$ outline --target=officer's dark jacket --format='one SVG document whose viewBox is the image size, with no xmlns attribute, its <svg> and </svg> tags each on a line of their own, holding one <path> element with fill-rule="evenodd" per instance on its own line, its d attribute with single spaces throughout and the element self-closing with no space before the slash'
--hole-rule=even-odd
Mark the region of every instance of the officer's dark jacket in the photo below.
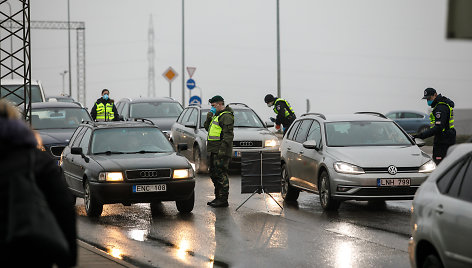
<svg viewBox="0 0 472 268">
<path fill-rule="evenodd" d="M 454 108 L 454 102 L 446 97 L 439 94 L 432 103 L 431 107 L 433 107 L 432 114 L 435 119 L 435 124 L 429 129 L 417 135 L 418 138 L 424 139 L 435 135 L 434 141 L 434 145 L 450 145 L 455 144 L 456 138 L 456 132 L 455 128 L 449 128 L 450 111 L 449 107 L 446 105 L 439 102 L 447 103 L 451 108 Z"/>
<path fill-rule="evenodd" d="M 113 121 L 119 121 L 119 117 L 118 112 L 114 103 L 114 102 L 111 101 L 111 99 L 106 100 L 102 98 L 99 98 L 95 103 L 92 109 L 90 114 L 93 120 L 95 120 L 97 116 L 97 103 L 103 103 L 105 107 L 107 103 L 113 104 L 113 106 L 112 110 L 114 114 L 114 118 Z"/>
<path fill-rule="evenodd" d="M 279 125 L 281 124 L 285 126 L 283 127 L 288 127 L 296 118 L 295 114 L 292 111 L 287 105 L 285 101 L 280 100 L 274 103 L 274 109 L 278 111 L 278 113 L 276 119 L 275 124 Z M 288 111 L 290 115 L 287 118 L 285 115 L 285 111 Z"/>
<path fill-rule="evenodd" d="M 221 140 L 217 141 L 207 141 L 207 152 L 212 153 L 216 153 L 220 156 L 224 155 L 225 156 L 232 157 L 232 151 L 234 135 L 234 121 L 233 110 L 227 105 L 224 110 L 216 113 L 215 116 L 217 116 L 221 113 L 225 111 L 231 112 L 230 113 L 226 113 L 222 115 L 219 119 L 219 123 L 222 128 L 222 131 L 220 136 Z M 208 131 L 213 117 L 213 113 L 208 112 L 206 120 L 204 124 L 205 129 Z"/>
<path fill-rule="evenodd" d="M 47 152 L 41 151 L 36 148 L 37 143 L 33 133 L 24 123 L 18 120 L 9 120 L 4 118 L 0 118 L 0 166 L 5 167 L 10 167 L 14 169 L 23 169 L 28 167 L 27 155 L 33 152 L 35 157 L 34 172 L 38 187 L 44 195 L 48 205 L 54 215 L 68 242 L 71 254 L 67 260 L 63 263 L 59 264 L 59 267 L 70 267 L 76 264 L 77 256 L 75 199 L 68 189 L 61 168 L 57 166 L 57 162 L 51 158 Z M 0 177 L 0 258 L 4 267 L 42 267 L 47 266 L 42 257 L 35 255 L 35 252 L 22 252 L 12 253 L 16 256 L 3 256 L 6 252 L 5 247 L 6 228 L 7 226 L 8 182 L 9 172 L 3 171 Z M 7 264 L 10 260 L 15 263 L 11 265 Z M 26 263 L 31 263 L 31 265 L 26 266 Z"/>
</svg>

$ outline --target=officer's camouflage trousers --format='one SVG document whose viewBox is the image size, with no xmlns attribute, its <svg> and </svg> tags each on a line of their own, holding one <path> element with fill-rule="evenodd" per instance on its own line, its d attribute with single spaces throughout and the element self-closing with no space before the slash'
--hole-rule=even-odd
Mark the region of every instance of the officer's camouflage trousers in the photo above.
<svg viewBox="0 0 472 268">
<path fill-rule="evenodd" d="M 229 193 L 229 186 L 228 171 L 229 167 L 230 157 L 226 156 L 220 157 L 215 153 L 211 153 L 210 158 L 210 165 L 209 169 L 211 178 L 215 188 L 215 197 L 227 197 Z"/>
</svg>

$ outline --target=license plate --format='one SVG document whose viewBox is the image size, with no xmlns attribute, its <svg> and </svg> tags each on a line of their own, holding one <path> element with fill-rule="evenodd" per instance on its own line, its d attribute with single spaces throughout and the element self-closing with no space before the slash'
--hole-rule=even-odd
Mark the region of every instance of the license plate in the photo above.
<svg viewBox="0 0 472 268">
<path fill-rule="evenodd" d="M 382 187 L 386 187 L 403 186 L 410 186 L 411 184 L 411 179 L 407 178 L 403 178 L 405 179 L 377 179 L 377 186 Z"/>
<path fill-rule="evenodd" d="M 235 151 L 234 154 L 235 157 L 241 157 L 241 152 Z"/>
<path fill-rule="evenodd" d="M 134 193 L 143 192 L 165 192 L 166 190 L 166 184 L 158 184 L 154 185 L 133 185 L 133 191 Z"/>
</svg>

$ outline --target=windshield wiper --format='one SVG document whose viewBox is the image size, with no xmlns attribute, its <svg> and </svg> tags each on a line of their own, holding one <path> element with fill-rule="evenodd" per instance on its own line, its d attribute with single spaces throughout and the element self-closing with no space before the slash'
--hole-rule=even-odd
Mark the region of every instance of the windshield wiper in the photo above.
<svg viewBox="0 0 472 268">
<path fill-rule="evenodd" d="M 159 151 L 152 151 L 140 150 L 142 151 L 132 152 L 128 152 L 125 154 L 135 154 L 140 153 L 138 154 L 151 153 L 162 153 Z"/>
<path fill-rule="evenodd" d="M 102 152 L 94 153 L 94 155 L 104 154 L 108 155 L 115 154 L 124 154 L 124 152 L 114 151 L 104 151 L 106 152 Z"/>
</svg>

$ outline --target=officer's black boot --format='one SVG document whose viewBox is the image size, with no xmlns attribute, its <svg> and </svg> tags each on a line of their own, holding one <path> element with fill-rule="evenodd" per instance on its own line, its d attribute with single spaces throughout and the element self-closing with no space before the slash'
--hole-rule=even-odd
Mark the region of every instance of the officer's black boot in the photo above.
<svg viewBox="0 0 472 268">
<path fill-rule="evenodd" d="M 217 187 L 215 187 L 214 194 L 215 194 L 215 198 L 212 200 L 206 203 L 208 204 L 206 205 L 210 205 L 210 207 L 212 203 L 213 204 L 217 199 L 219 195 L 219 188 Z"/>
<path fill-rule="evenodd" d="M 219 196 L 218 197 L 215 202 L 214 202 L 209 205 L 216 208 L 219 207 L 227 207 L 229 206 L 228 199 L 228 194 L 223 194 Z"/>
</svg>

